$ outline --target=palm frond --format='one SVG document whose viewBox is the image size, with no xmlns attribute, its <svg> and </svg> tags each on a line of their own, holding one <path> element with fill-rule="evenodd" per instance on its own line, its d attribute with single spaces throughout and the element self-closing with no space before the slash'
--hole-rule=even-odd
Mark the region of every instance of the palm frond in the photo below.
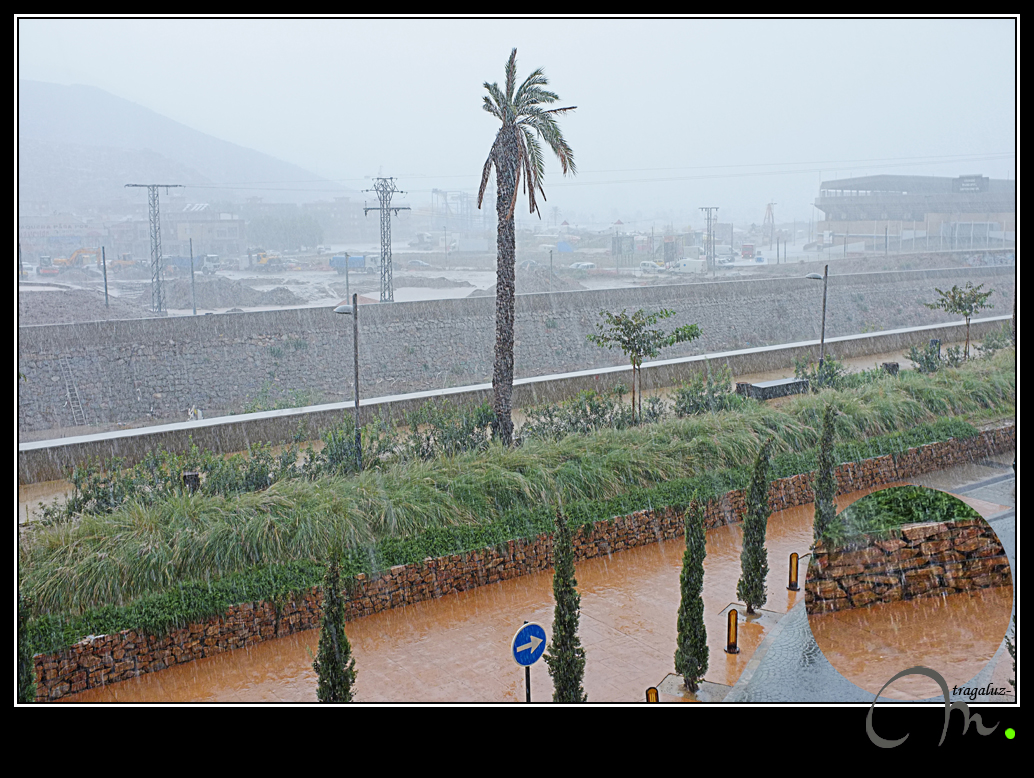
<svg viewBox="0 0 1034 778">
<path fill-rule="evenodd" d="M 515 47 L 512 51 L 506 67 L 506 104 L 513 105 L 513 98 L 516 79 L 516 56 L 517 50 Z"/>
<path fill-rule="evenodd" d="M 544 111 L 536 108 L 518 123 L 524 129 L 530 127 L 534 128 L 538 134 L 549 146 L 560 162 L 565 176 L 569 171 L 574 175 L 577 171 L 572 151 L 563 136 L 558 124 L 549 111 Z"/>
<path fill-rule="evenodd" d="M 479 209 L 481 208 L 484 194 L 490 175 L 493 162 L 493 155 L 491 152 L 486 162 L 483 171 L 482 179 L 479 191 L 477 205 Z"/>
<path fill-rule="evenodd" d="M 490 97 L 486 95 L 483 98 L 484 102 L 483 105 L 483 109 L 502 121 L 503 120 L 503 116 L 500 110 Z"/>
</svg>

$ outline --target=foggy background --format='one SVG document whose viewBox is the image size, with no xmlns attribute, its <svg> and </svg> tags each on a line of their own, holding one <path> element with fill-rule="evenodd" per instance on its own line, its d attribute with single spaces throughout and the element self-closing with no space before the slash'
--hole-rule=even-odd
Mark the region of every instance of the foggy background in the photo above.
<svg viewBox="0 0 1034 778">
<path fill-rule="evenodd" d="M 500 123 L 481 108 L 485 81 L 503 83 L 506 58 L 517 47 L 519 81 L 541 66 L 563 105 L 578 109 L 559 118 L 580 173 L 566 179 L 547 150 L 543 220 L 528 221 L 526 200 L 517 215 L 528 226 L 547 225 L 555 206 L 570 224 L 604 230 L 619 218 L 630 228 L 703 226 L 700 206 L 719 206 L 719 219 L 761 224 L 768 202 L 775 202 L 777 221 L 810 219 L 820 180 L 886 173 L 947 176 L 977 173 L 993 178 L 1015 177 L 1016 80 L 1015 19 L 513 20 L 212 19 L 201 20 L 22 19 L 17 24 L 18 78 L 25 81 L 94 87 L 82 101 L 99 106 L 114 95 L 222 141 L 273 157 L 282 164 L 262 185 L 267 200 L 299 201 L 367 190 L 377 175 L 394 176 L 407 197 L 395 199 L 419 208 L 430 201 L 432 188 L 477 192 L 482 168 Z M 40 138 L 115 146 L 116 121 L 109 126 L 71 110 L 47 117 L 21 103 L 18 121 L 20 151 Z M 255 193 L 255 182 L 215 178 L 206 182 L 243 199 Z M 153 180 L 185 171 L 156 167 Z M 55 104 L 43 94 L 35 105 Z"/>
</svg>

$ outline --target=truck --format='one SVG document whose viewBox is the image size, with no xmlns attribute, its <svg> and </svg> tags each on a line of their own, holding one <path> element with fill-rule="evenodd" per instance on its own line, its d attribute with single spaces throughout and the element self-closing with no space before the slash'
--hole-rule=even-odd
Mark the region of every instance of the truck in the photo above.
<svg viewBox="0 0 1034 778">
<path fill-rule="evenodd" d="M 744 259 L 753 259 L 755 256 L 755 248 L 754 244 L 750 244 L 744 243 L 741 247 L 741 257 Z"/>
<path fill-rule="evenodd" d="M 190 256 L 175 255 L 163 257 L 163 264 L 167 272 L 177 275 L 189 275 L 192 261 Z M 207 275 L 214 274 L 218 266 L 208 258 L 217 258 L 216 255 L 198 255 L 193 258 L 193 268 L 195 272 L 201 272 Z"/>
<path fill-rule="evenodd" d="M 346 269 L 350 272 L 362 272 L 366 273 L 376 271 L 379 265 L 379 258 L 367 255 L 351 255 L 345 254 L 332 256 L 329 261 L 330 267 L 335 268 L 339 275 L 345 275 Z"/>
</svg>

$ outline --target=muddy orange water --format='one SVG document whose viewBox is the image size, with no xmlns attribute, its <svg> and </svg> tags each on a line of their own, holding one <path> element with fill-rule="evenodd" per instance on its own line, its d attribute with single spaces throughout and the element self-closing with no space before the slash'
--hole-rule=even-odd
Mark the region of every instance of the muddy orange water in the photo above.
<svg viewBox="0 0 1034 778">
<path fill-rule="evenodd" d="M 546 571 L 358 619 L 346 625 L 358 673 L 356 688 L 357 701 L 499 702 L 524 700 L 524 671 L 511 658 L 509 643 L 524 620 L 539 622 L 550 636 L 553 618 L 552 571 Z M 647 688 L 659 684 L 674 668 L 679 587 L 684 541 L 680 537 L 576 564 L 577 587 L 581 597 L 579 636 L 587 654 L 584 685 L 590 701 L 641 701 Z M 316 678 L 311 666 L 318 642 L 318 630 L 310 630 L 63 698 L 71 702 L 315 702 Z M 739 654 L 725 654 L 726 609 L 735 599 L 740 568 L 741 528 L 739 524 L 708 530 L 703 599 L 710 658 L 706 680 L 732 686 L 773 624 L 804 595 L 786 590 L 790 552 L 805 556 L 812 541 L 813 506 L 809 505 L 771 514 L 767 535 L 770 573 L 764 619 L 740 619 Z M 550 701 L 553 685 L 542 660 L 531 668 L 532 701 Z M 856 492 L 840 497 L 845 506 L 868 492 Z M 800 581 L 806 575 L 806 558 L 800 565 Z"/>
<path fill-rule="evenodd" d="M 929 667 L 941 674 L 949 688 L 969 682 L 991 660 L 1006 634 L 1012 611 L 1013 587 L 1007 586 L 945 596 L 895 602 L 826 614 L 811 615 L 808 620 L 815 638 L 824 655 L 838 672 L 861 688 L 875 695 L 897 673 L 915 666 Z M 896 681 L 882 693 L 884 697 L 901 700 L 939 697 L 942 692 L 933 679 L 911 674 Z M 1011 663 L 1002 660 L 996 669 L 994 686 L 1007 688 L 999 670 L 1011 670 Z"/>
</svg>

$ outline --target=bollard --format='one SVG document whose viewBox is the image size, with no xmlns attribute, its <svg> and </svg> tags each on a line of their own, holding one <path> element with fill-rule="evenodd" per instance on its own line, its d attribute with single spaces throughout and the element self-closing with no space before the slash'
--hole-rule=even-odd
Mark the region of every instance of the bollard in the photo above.
<svg viewBox="0 0 1034 778">
<path fill-rule="evenodd" d="M 650 703 L 651 702 L 655 703 L 659 701 L 659 695 L 657 687 L 649 687 L 646 691 L 646 702 Z"/>
<path fill-rule="evenodd" d="M 182 472 L 182 481 L 191 494 L 195 492 L 200 488 L 200 472 L 195 471 L 193 472 Z"/>
<path fill-rule="evenodd" d="M 738 654 L 739 650 L 737 645 L 738 613 L 736 609 L 732 609 L 729 613 L 728 620 L 726 653 L 734 654 Z"/>
<path fill-rule="evenodd" d="M 789 579 L 787 589 L 791 591 L 799 591 L 798 578 L 799 557 L 797 553 L 791 553 L 789 563 Z"/>
</svg>

